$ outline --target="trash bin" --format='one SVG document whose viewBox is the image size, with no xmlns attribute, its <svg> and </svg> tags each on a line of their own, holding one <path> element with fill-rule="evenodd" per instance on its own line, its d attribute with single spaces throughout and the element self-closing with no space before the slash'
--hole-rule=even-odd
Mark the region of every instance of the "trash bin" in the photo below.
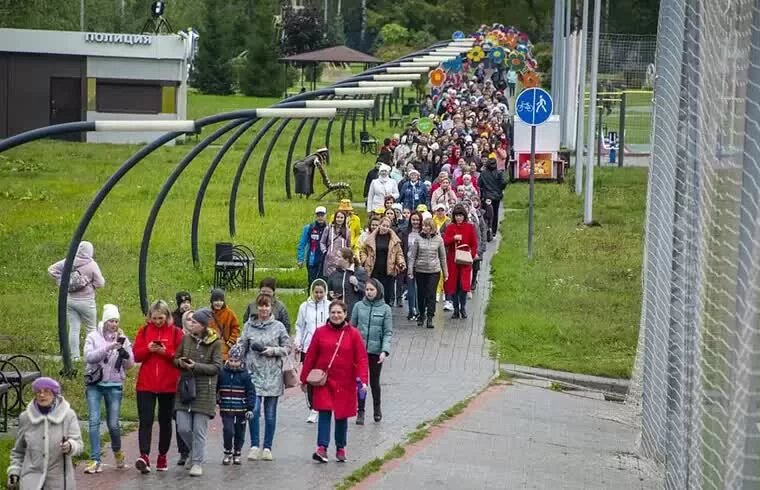
<svg viewBox="0 0 760 490">
<path fill-rule="evenodd" d="M 216 261 L 220 261 L 231 260 L 233 254 L 233 250 L 234 246 L 233 243 L 227 242 L 218 242 L 215 247 L 216 255 Z"/>
<path fill-rule="evenodd" d="M 313 158 L 308 160 L 308 159 L 297 161 L 294 166 L 293 169 L 295 181 L 295 193 L 307 196 L 307 197 L 314 193 L 313 183 L 314 175 L 314 169 Z"/>
</svg>

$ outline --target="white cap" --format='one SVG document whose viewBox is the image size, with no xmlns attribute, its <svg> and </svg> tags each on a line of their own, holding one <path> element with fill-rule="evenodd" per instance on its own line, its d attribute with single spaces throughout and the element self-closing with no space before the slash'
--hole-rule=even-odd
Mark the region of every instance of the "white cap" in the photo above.
<svg viewBox="0 0 760 490">
<path fill-rule="evenodd" d="M 392 205 L 392 209 L 397 210 L 403 210 L 403 207 L 401 203 L 395 203 Z"/>
<path fill-rule="evenodd" d="M 317 206 L 314 212 L 316 214 L 326 214 L 327 212 L 326 208 L 323 206 Z"/>
<path fill-rule="evenodd" d="M 110 320 L 120 320 L 120 314 L 118 309 L 116 305 L 110 304 L 105 304 L 103 307 L 103 311 L 102 322 L 106 322 Z"/>
<path fill-rule="evenodd" d="M 436 211 L 440 209 L 445 211 L 446 209 L 446 205 L 442 203 L 439 203 L 434 206 L 434 210 L 436 210 Z"/>
</svg>

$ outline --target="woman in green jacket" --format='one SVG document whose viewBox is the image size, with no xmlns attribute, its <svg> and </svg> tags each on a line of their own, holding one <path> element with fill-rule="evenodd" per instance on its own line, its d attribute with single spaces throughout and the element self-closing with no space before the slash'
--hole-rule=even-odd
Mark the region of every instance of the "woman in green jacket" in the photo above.
<svg viewBox="0 0 760 490">
<path fill-rule="evenodd" d="M 370 278 L 366 283 L 364 299 L 355 305 L 351 317 L 351 322 L 360 332 L 365 342 L 369 363 L 369 377 L 373 403 L 374 421 L 378 422 L 382 420 L 380 377 L 383 362 L 389 354 L 393 329 L 392 308 L 385 302 L 383 286 L 378 279 Z M 358 396 L 358 406 L 357 425 L 364 425 L 365 403 L 365 398 Z"/>
<path fill-rule="evenodd" d="M 174 364 L 182 371 L 175 401 L 175 409 L 178 437 L 181 437 L 191 452 L 190 476 L 202 476 L 202 465 L 205 455 L 206 440 L 209 420 L 214 417 L 216 410 L 216 396 L 218 373 L 222 366 L 222 344 L 214 328 L 209 328 L 214 316 L 210 308 L 202 308 L 188 315 L 189 334 L 182 337 L 182 341 L 175 355 Z M 184 400 L 186 394 L 183 388 L 183 380 L 187 377 L 193 377 L 195 387 L 195 395 L 192 399 Z"/>
</svg>

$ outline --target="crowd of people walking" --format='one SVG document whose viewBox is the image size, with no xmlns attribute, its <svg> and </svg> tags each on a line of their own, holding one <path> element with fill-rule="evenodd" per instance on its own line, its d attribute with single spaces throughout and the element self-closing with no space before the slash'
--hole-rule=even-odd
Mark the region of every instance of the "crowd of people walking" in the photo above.
<svg viewBox="0 0 760 490">
<path fill-rule="evenodd" d="M 497 232 L 499 207 L 507 181 L 504 168 L 512 135 L 508 97 L 492 83 L 488 73 L 479 69 L 471 79 L 460 76 L 422 101 L 420 112 L 434 124 L 430 133 L 421 133 L 415 120 L 403 132 L 387 139 L 365 181 L 366 227 L 350 201 L 344 199 L 331 214 L 325 206 L 316 206 L 313 220 L 301 229 L 296 252 L 297 265 L 306 269 L 310 295 L 299 307 L 293 329 L 286 306 L 276 295 L 276 280 L 267 277 L 259 283 L 259 293 L 240 318 L 227 305 L 224 290 L 213 289 L 207 306 L 195 309 L 190 292 L 178 291 L 174 311 L 161 299 L 150 305 L 145 321 L 131 342 L 122 330 L 117 306 L 104 304 L 101 323 L 96 322 L 95 292 L 106 284 L 89 242 L 80 243 L 68 289 L 69 346 L 74 360 L 84 356 L 90 450 L 84 473 L 95 474 L 103 472 L 103 452 L 100 445 L 101 401 L 105 402 L 105 419 L 116 469 L 126 467 L 119 423 L 126 371 L 139 364 L 136 387 L 139 451 L 134 466 L 142 474 L 168 470 L 173 429 L 177 435 L 177 464 L 186 468 L 191 476 L 203 475 L 209 421 L 219 414 L 223 429 L 222 465 L 242 465 L 246 434 L 251 444 L 246 460 L 273 461 L 278 402 L 286 389 L 300 385 L 306 396 L 306 421 L 318 427 L 313 461 L 327 464 L 332 428 L 336 462 L 347 461 L 348 419 L 356 417 L 356 425 L 364 425 L 367 396 L 371 396 L 374 422 L 382 422 L 381 371 L 390 354 L 394 327 L 393 308 L 406 306 L 407 320 L 418 327 L 433 328 L 439 300 L 451 315 L 452 327 L 468 316 L 467 303 L 474 290 L 486 245 Z M 55 380 L 41 377 L 32 386 L 34 397 L 22 415 L 8 473 L 9 488 L 75 488 L 71 458 L 84 449 L 77 419 Z M 158 421 L 158 456 L 151 458 L 154 420 Z M 49 274 L 60 283 L 63 260 L 50 266 Z M 84 350 L 80 352 L 80 325 L 87 327 Z"/>
</svg>

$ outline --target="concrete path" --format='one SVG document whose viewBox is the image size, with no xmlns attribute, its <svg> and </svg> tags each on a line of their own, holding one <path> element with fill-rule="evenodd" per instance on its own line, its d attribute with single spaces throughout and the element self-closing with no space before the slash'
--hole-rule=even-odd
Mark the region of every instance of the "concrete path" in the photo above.
<svg viewBox="0 0 760 490">
<path fill-rule="evenodd" d="M 348 463 L 319 465 L 312 462 L 311 457 L 316 445 L 316 426 L 305 423 L 307 412 L 303 395 L 298 389 L 290 389 L 279 402 L 277 426 L 273 450 L 275 460 L 271 462 L 244 462 L 243 466 L 222 466 L 221 426 L 218 417 L 212 422 L 207 447 L 207 460 L 202 478 L 191 478 L 175 463 L 177 458 L 174 443 L 170 455 L 171 466 L 167 473 L 140 475 L 133 469 L 118 472 L 110 465 L 99 475 L 84 475 L 78 470 L 79 489 L 106 485 L 111 489 L 161 488 L 166 489 L 240 489 L 253 487 L 300 489 L 332 488 L 349 474 L 375 457 L 381 457 L 421 423 L 434 418 L 448 408 L 485 387 L 499 367 L 490 357 L 483 333 L 485 318 L 484 313 L 490 280 L 490 258 L 499 243 L 495 240 L 489 246 L 481 272 L 478 289 L 468 306 L 469 319 L 455 321 L 450 319 L 451 313 L 442 313 L 440 304 L 435 320 L 435 329 L 420 328 L 406 320 L 406 309 L 394 307 L 394 332 L 392 352 L 384 367 L 381 379 L 383 392 L 383 421 L 378 424 L 372 422 L 370 409 L 367 425 L 360 427 L 350 421 L 348 437 Z M 138 455 L 136 432 L 125 438 L 124 447 L 131 464 Z M 154 466 L 157 434 L 154 434 L 152 461 Z M 110 452 L 105 450 L 104 462 L 112 463 Z M 334 444 L 330 449 L 330 457 L 334 460 Z"/>
<path fill-rule="evenodd" d="M 383 470 L 361 484 L 358 488 L 371 489 L 389 489 L 412 488 L 416 490 L 448 488 L 465 489 L 560 489 L 574 490 L 613 489 L 624 490 L 661 488 L 660 480 L 652 476 L 648 465 L 633 455 L 634 429 L 615 421 L 626 408 L 619 404 L 586 397 L 581 393 L 563 393 L 521 383 L 491 387 L 473 401 L 463 413 L 433 430 L 430 437 L 408 448 L 404 457 L 385 466 Z"/>
</svg>

